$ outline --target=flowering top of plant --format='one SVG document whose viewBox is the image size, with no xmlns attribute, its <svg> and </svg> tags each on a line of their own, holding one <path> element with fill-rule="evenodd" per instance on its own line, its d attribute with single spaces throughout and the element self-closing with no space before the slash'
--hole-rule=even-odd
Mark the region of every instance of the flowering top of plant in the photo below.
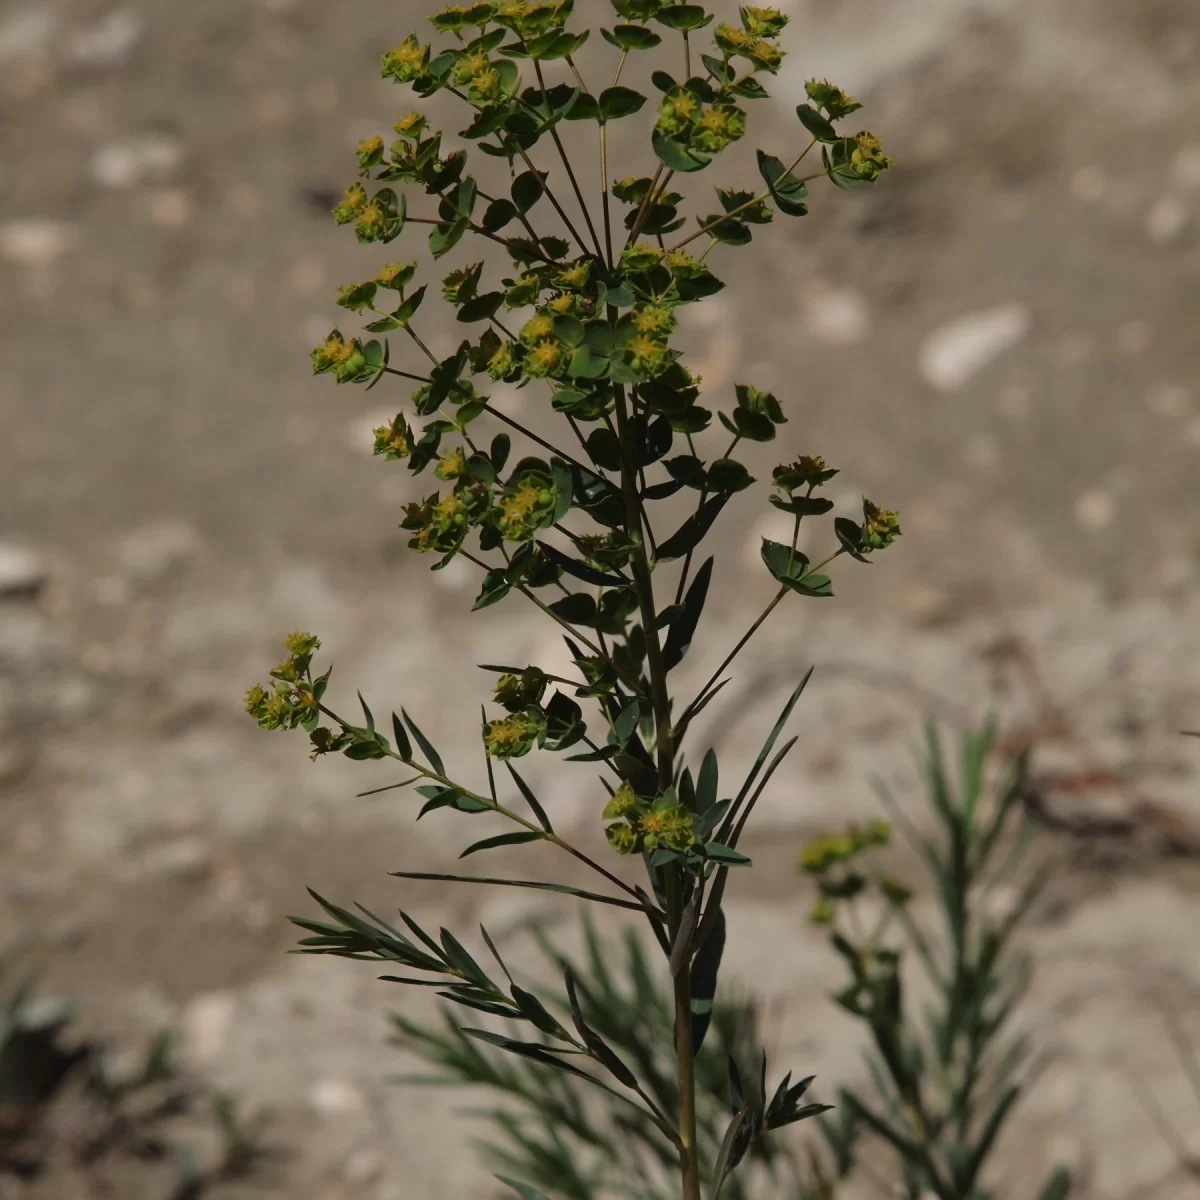
<svg viewBox="0 0 1200 1200">
<path fill-rule="evenodd" d="M 696 764 L 687 738 L 745 641 L 786 597 L 830 597 L 829 565 L 843 556 L 867 563 L 901 533 L 896 514 L 864 499 L 862 520 L 835 518 L 826 555 L 814 563 L 799 548 L 800 522 L 828 515 L 834 503 L 817 493 L 837 472 L 802 444 L 772 473 L 770 502 L 793 518 L 789 542 L 763 541 L 762 558 L 774 585 L 765 612 L 695 695 L 676 703 L 671 678 L 697 637 L 715 562 L 695 554 L 730 498 L 757 482 L 736 454 L 743 443 L 770 443 L 786 431 L 788 398 L 741 382 L 726 401 L 705 395 L 675 341 L 681 310 L 722 290 L 714 253 L 750 244 L 756 228 L 808 213 L 809 184 L 823 178 L 843 190 L 874 182 L 892 163 L 873 133 L 837 127 L 861 105 L 828 81 L 809 80 L 796 134 L 778 154 L 757 150 L 758 179 L 740 186 L 721 176 L 703 208 L 693 182 L 747 136 L 753 104 L 783 65 L 786 18 L 777 8 L 745 6 L 721 23 L 701 3 L 615 0 L 616 21 L 600 31 L 610 63 L 576 61 L 590 31 L 575 28 L 572 0 L 487 0 L 445 7 L 432 16 L 433 43 L 412 32 L 382 55 L 381 74 L 411 94 L 391 132 L 363 138 L 355 150 L 357 173 L 332 213 L 368 246 L 409 239 L 404 254 L 389 248 L 370 277 L 341 287 L 336 304 L 366 322 L 361 338 L 336 327 L 311 354 L 313 370 L 345 385 L 407 380 L 409 402 L 374 433 L 374 454 L 435 479 L 406 505 L 399 521 L 411 547 L 441 568 L 458 556 L 481 571 L 476 609 L 508 599 L 533 604 L 563 632 L 573 669 L 559 677 L 534 665 L 489 667 L 499 676 L 478 728 L 488 785 L 466 785 L 402 708 L 385 735 L 363 700 L 364 724 L 352 724 L 324 703 L 330 673 L 311 677 L 315 639 L 301 636 L 267 685 L 250 689 L 245 706 L 264 728 L 306 728 L 315 756 L 332 753 L 404 763 L 426 806 L 503 819 L 511 830 L 472 844 L 465 853 L 546 841 L 597 871 L 610 890 L 603 894 L 544 884 L 642 914 L 670 960 L 679 1028 L 702 1040 L 724 934 L 721 899 L 730 868 L 750 862 L 737 848 L 751 810 L 791 744 L 769 757 L 801 683 L 748 779 L 724 796 L 711 749 Z M 628 1088 L 634 1078 L 577 1019 L 577 1039 L 520 989 L 499 990 L 456 942 L 430 955 L 385 925 L 374 928 L 326 904 L 338 927 L 308 922 L 314 952 L 378 955 L 413 969 L 458 973 L 447 994 L 474 1008 L 531 1021 L 543 1035 L 569 1042 Z M 551 814 L 513 767 L 514 760 L 544 749 L 602 774 L 596 809 L 614 858 L 641 855 L 649 887 L 633 886 L 557 834 Z M 702 1175 L 719 1187 L 753 1140 L 820 1107 L 798 1103 L 806 1085 L 785 1083 L 770 1103 L 749 1093 L 722 1163 L 698 1164 L 686 1098 L 692 1041 L 680 1034 L 681 1120 L 674 1127 L 642 1092 L 638 1101 L 679 1153 L 685 1200 L 697 1200 Z M 609 170 L 607 130 L 642 112 L 655 171 L 631 176 Z M 418 327 L 431 284 L 452 313 L 457 345 L 439 356 Z M 467 113 L 456 134 L 470 149 L 447 149 L 424 101 L 447 92 Z M 621 81 L 667 36 L 678 39 L 674 69 L 648 72 L 655 99 Z M 508 410 L 494 384 L 536 389 L 547 416 L 530 428 Z M 495 764 L 503 764 L 531 818 L 500 798 Z M 594 147 L 600 188 L 575 164 L 582 147 Z M 660 502 L 670 500 L 687 514 L 665 528 Z M 428 260 L 455 259 L 434 278 Z"/>
</svg>

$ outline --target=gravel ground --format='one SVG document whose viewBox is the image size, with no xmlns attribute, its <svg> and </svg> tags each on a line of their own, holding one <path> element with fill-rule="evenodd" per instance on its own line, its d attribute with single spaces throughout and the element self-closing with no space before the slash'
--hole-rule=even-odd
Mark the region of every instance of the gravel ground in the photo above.
<svg viewBox="0 0 1200 1200">
<path fill-rule="evenodd" d="M 453 569 L 428 579 L 395 528 L 408 476 L 369 458 L 371 424 L 395 400 L 310 378 L 305 353 L 333 324 L 333 289 L 377 261 L 327 220 L 325 199 L 349 180 L 353 140 L 395 120 L 398 94 L 376 79 L 377 53 L 407 32 L 414 18 L 379 0 L 342 7 L 309 0 L 151 0 L 118 9 L 92 0 L 2 0 L 0 10 L 0 881 L 0 926 L 45 969 L 46 986 L 81 998 L 85 1027 L 126 1044 L 173 1024 L 192 1066 L 253 1105 L 272 1105 L 291 1154 L 253 1194 L 355 1200 L 488 1194 L 468 1155 L 448 1154 L 450 1099 L 388 1084 L 401 1059 L 382 1049 L 388 1005 L 414 1005 L 350 965 L 283 957 L 293 938 L 281 915 L 309 907 L 303 888 L 467 927 L 478 916 L 514 930 L 537 906 L 390 881 L 387 870 L 451 863 L 464 832 L 441 812 L 414 827 L 411 800 L 354 795 L 391 777 L 376 764 L 308 763 L 301 746 L 254 730 L 237 703 L 291 627 L 314 628 L 338 667 L 334 687 L 415 712 L 444 750 L 468 753 L 480 683 L 474 662 L 560 653 L 545 627 L 509 604 L 464 621 L 476 580 Z M 833 605 L 787 608 L 752 644 L 724 715 L 700 734 L 746 762 L 799 671 L 818 668 L 797 716 L 797 767 L 764 801 L 752 847 L 757 868 L 731 902 L 731 972 L 804 1026 L 797 1064 L 832 1082 L 858 1072 L 855 1038 L 825 998 L 838 968 L 803 918 L 807 900 L 793 852 L 809 831 L 876 812 L 867 777 L 877 772 L 914 797 L 909 748 L 929 714 L 954 727 L 998 711 L 1006 735 L 1035 737 L 1041 771 L 1091 782 L 1047 797 L 1065 823 L 1111 822 L 1118 837 L 1059 837 L 1068 862 L 1029 940 L 1041 964 L 1029 1010 L 1055 1051 L 1050 1069 L 1002 1143 L 1004 1194 L 1026 1197 L 1050 1161 L 1075 1162 L 1087 1200 L 1170 1200 L 1190 1185 L 1132 1094 L 1130 1076 L 1156 1097 L 1198 1153 L 1199 1114 L 1160 1014 L 1169 1000 L 1198 1024 L 1200 754 L 1175 731 L 1200 725 L 1200 425 L 1195 328 L 1200 275 L 1200 26 L 1191 0 L 850 0 L 831 7 L 795 2 L 791 59 L 765 139 L 791 137 L 788 91 L 816 72 L 857 91 L 899 165 L 869 196 L 816 193 L 811 213 L 716 266 L 731 286 L 684 330 L 708 388 L 728 391 L 743 372 L 784 399 L 789 447 L 845 465 L 834 498 L 866 492 L 903 512 L 905 538 L 870 571 L 843 572 Z M 684 676 L 698 681 L 769 594 L 753 535 L 774 528 L 758 492 L 731 505 L 717 536 L 730 558 Z M 591 796 L 568 792 L 555 798 L 559 822 L 587 841 L 599 833 Z M 158 1200 L 152 1185 L 132 1179 L 122 1194 Z M 63 1180 L 30 1197 L 73 1197 Z"/>
</svg>

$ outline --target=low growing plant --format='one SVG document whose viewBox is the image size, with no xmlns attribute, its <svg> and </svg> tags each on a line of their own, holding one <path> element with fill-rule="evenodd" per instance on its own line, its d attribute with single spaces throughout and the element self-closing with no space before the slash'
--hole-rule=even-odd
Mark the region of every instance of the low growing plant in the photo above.
<svg viewBox="0 0 1200 1200">
<path fill-rule="evenodd" d="M 695 1060 L 708 1029 L 725 934 L 722 903 L 730 872 L 750 863 L 738 847 L 757 801 L 795 740 L 775 746 L 806 681 L 794 690 L 747 778 L 723 792 L 716 755 L 688 741 L 695 718 L 715 699 L 738 652 L 781 602 L 831 596 L 830 564 L 844 557 L 866 563 L 900 534 L 896 514 L 864 499 L 861 518 L 833 520 L 827 553 L 814 563 L 797 546 L 801 520 L 825 517 L 834 505 L 817 493 L 837 472 L 804 445 L 772 471 L 770 502 L 794 519 L 791 543 L 763 540 L 762 559 L 776 587 L 764 610 L 695 695 L 681 701 L 671 680 L 697 633 L 715 564 L 695 553 L 730 498 L 756 482 L 735 454 L 743 443 L 772 442 L 787 416 L 778 397 L 744 382 L 715 421 L 672 339 L 680 310 L 721 290 L 709 253 L 750 243 L 756 226 L 807 213 L 808 183 L 822 178 L 841 191 L 874 182 L 891 164 L 874 134 L 841 125 L 862 106 L 831 83 L 809 79 L 795 140 L 781 156 L 758 150 L 759 182 L 716 187 L 717 207 L 689 228 L 680 181 L 697 176 L 746 135 L 748 111 L 784 60 L 778 39 L 788 19 L 774 8 L 744 7 L 722 24 L 702 4 L 616 0 L 617 23 L 600 31 L 613 61 L 581 61 L 570 0 L 493 0 L 441 10 L 430 19 L 446 45 L 436 50 L 412 34 L 383 56 L 382 74 L 424 99 L 445 92 L 467 106 L 469 123 L 458 135 L 481 154 L 482 172 L 469 171 L 467 149 L 445 150 L 425 108 L 399 118 L 390 147 L 379 135 L 358 144 L 359 175 L 333 213 L 366 244 L 427 232 L 429 256 L 438 261 L 471 235 L 487 257 L 451 270 L 439 287 L 466 335 L 451 355 L 439 359 L 417 327 L 429 283 L 414 287 L 420 263 L 400 260 L 341 290 L 339 305 L 368 315 L 367 334 L 399 333 L 415 359 L 397 366 L 390 342 L 333 332 L 312 354 L 314 371 L 369 387 L 398 378 L 416 385 L 407 408 L 375 432 L 375 453 L 444 484 L 408 505 L 401 526 L 438 570 L 458 556 L 481 571 L 477 609 L 503 601 L 531 603 L 563 631 L 575 670 L 560 676 L 531 663 L 494 665 L 493 714 L 481 717 L 486 783 L 452 770 L 403 707 L 381 731 L 364 700 L 362 723 L 343 718 L 327 702 L 329 671 L 313 675 L 318 638 L 296 632 L 268 684 L 250 689 L 245 706 L 265 729 L 306 729 L 314 754 L 399 762 L 425 807 L 500 818 L 509 828 L 471 842 L 463 855 L 541 843 L 595 873 L 599 889 L 483 876 L 478 883 L 543 888 L 640 915 L 650 926 L 672 986 L 674 1091 L 658 1098 L 585 1017 L 574 975 L 564 977 L 569 1020 L 515 982 L 485 931 L 480 934 L 498 964 L 489 970 L 448 930 L 435 937 L 402 912 L 403 927 L 317 898 L 328 919 L 299 918 L 305 951 L 386 962 L 404 984 L 428 985 L 467 1010 L 526 1024 L 547 1043 L 464 1025 L 463 1034 L 582 1080 L 656 1132 L 677 1166 L 682 1200 L 717 1197 L 735 1168 L 765 1135 L 823 1110 L 804 1099 L 810 1080 L 770 1077 L 764 1059 L 729 1064 L 732 1116 L 715 1154 L 700 1155 Z M 557 832 L 553 813 L 513 766 L 536 748 L 602 772 L 597 804 L 612 854 L 641 857 L 647 882 L 634 884 Z M 651 73 L 653 174 L 615 179 L 608 160 L 607 127 L 640 112 L 648 97 L 623 81 L 665 36 L 677 37 L 676 78 L 660 67 Z M 525 425 L 477 387 L 477 379 L 546 388 L 545 420 Z M 571 122 L 594 144 L 596 187 L 567 152 Z M 525 1198 L 541 1195 L 526 1181 L 506 1179 Z M 402 878 L 470 879 L 408 871 Z"/>
<path fill-rule="evenodd" d="M 912 893 L 903 882 L 869 864 L 872 852 L 890 843 L 891 827 L 884 821 L 815 839 L 803 849 L 799 865 L 815 880 L 819 892 L 809 918 L 829 930 L 830 943 L 846 964 L 850 979 L 834 998 L 841 1007 L 862 1021 L 871 1038 L 867 1061 L 874 1093 L 852 1088 L 841 1091 L 840 1104 L 895 1152 L 903 1200 L 990 1200 L 982 1179 L 1004 1124 L 1033 1079 L 1029 1032 L 1010 1032 L 1014 1014 L 1030 983 L 1029 957 L 1012 946 L 1015 936 L 1054 868 L 1048 857 L 1030 871 L 1022 866 L 1037 830 L 1020 805 L 1028 786 L 1027 760 L 1020 758 L 994 793 L 985 786 L 993 736 L 990 726 L 962 738 L 957 785 L 948 772 L 938 738 L 930 727 L 922 772 L 936 831 L 930 836 L 920 833 L 884 788 L 882 796 L 928 872 L 942 927 L 935 935 L 923 931 L 908 909 Z M 906 951 L 914 955 L 930 986 L 932 1001 L 918 1014 L 903 976 Z M 1039 1200 L 1064 1200 L 1070 1189 L 1070 1175 L 1060 1166 L 1047 1178 Z M 813 1170 L 820 1187 L 811 1195 L 831 1200 L 836 1188 L 814 1157 Z"/>
</svg>

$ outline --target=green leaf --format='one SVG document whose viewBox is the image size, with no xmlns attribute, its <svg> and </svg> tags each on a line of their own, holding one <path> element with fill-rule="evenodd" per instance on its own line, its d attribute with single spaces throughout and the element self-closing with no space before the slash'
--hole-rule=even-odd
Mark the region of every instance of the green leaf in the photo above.
<svg viewBox="0 0 1200 1200">
<path fill-rule="evenodd" d="M 663 652 L 664 666 L 668 671 L 680 664 L 689 648 L 705 604 L 712 573 L 714 560 L 711 556 L 699 569 L 684 598 L 682 615 L 671 624 Z"/>
<path fill-rule="evenodd" d="M 794 216 L 802 216 L 808 214 L 807 206 L 802 202 L 807 196 L 806 186 L 789 171 L 779 159 L 758 149 L 757 156 L 759 170 L 770 191 L 771 195 L 781 212 Z"/>
<path fill-rule="evenodd" d="M 655 128 L 652 137 L 652 144 L 655 154 L 664 165 L 673 170 L 681 172 L 694 172 L 702 169 L 711 163 L 711 157 L 688 147 L 683 143 L 668 137 Z"/>
<path fill-rule="evenodd" d="M 506 761 L 505 765 L 525 800 L 541 826 L 549 834 L 553 834 L 553 828 L 546 812 L 532 791 L 510 762 Z"/>
<path fill-rule="evenodd" d="M 646 906 L 632 901 L 596 893 L 562 884 L 535 881 L 488 877 L 461 876 L 456 874 L 396 871 L 390 872 L 390 876 L 421 881 L 457 882 L 526 888 L 551 891 L 593 902 L 606 904 L 638 912 L 646 912 Z"/>
<path fill-rule="evenodd" d="M 786 584 L 800 579 L 808 565 L 808 559 L 804 554 L 788 545 L 762 538 L 761 556 L 772 576 L 778 581 Z"/>
<path fill-rule="evenodd" d="M 496 1175 L 497 1179 L 515 1191 L 525 1200 L 551 1200 L 547 1196 L 530 1185 L 512 1179 L 504 1176 Z"/>
<path fill-rule="evenodd" d="M 736 1111 L 722 1139 L 716 1163 L 713 1170 L 713 1181 L 708 1200 L 718 1200 L 725 1181 L 731 1169 L 731 1161 L 740 1131 L 749 1113 L 749 1105 L 740 1105 Z"/>
<path fill-rule="evenodd" d="M 656 33 L 639 25 L 619 24 L 612 31 L 601 29 L 601 36 L 611 44 L 623 50 L 646 50 L 654 48 L 661 43 L 662 37 Z"/>
<path fill-rule="evenodd" d="M 589 593 L 573 593 L 549 605 L 551 611 L 568 623 L 586 626 L 594 626 L 596 618 L 596 601 Z"/>
<path fill-rule="evenodd" d="M 751 863 L 751 859 L 730 847 L 715 841 L 704 843 L 704 854 L 711 860 L 721 863 L 733 865 L 742 865 Z"/>
<path fill-rule="evenodd" d="M 1069 1194 L 1072 1186 L 1072 1177 L 1070 1171 L 1064 1166 L 1058 1165 L 1051 1173 L 1039 1194 L 1038 1200 L 1065 1200 Z"/>
<path fill-rule="evenodd" d="M 830 122 L 808 103 L 798 105 L 796 111 L 798 117 L 809 133 L 822 142 L 836 142 L 840 137 Z"/>
<path fill-rule="evenodd" d="M 508 845 L 517 845 L 537 841 L 545 840 L 546 834 L 536 831 L 516 831 L 505 834 L 497 835 L 474 843 L 464 850 L 459 857 L 463 858 L 480 851 Z"/>
<path fill-rule="evenodd" d="M 524 214 L 539 200 L 544 193 L 544 175 L 529 170 L 516 177 L 510 189 L 512 198 L 518 212 Z"/>
<path fill-rule="evenodd" d="M 490 233 L 498 232 L 516 218 L 518 214 L 516 206 L 508 200 L 502 198 L 493 201 L 485 212 L 480 224 L 483 229 Z"/>
<path fill-rule="evenodd" d="M 401 721 L 397 714 L 393 713 L 392 718 L 393 733 L 397 751 L 405 761 L 410 761 L 412 757 L 412 749 L 410 741 Z"/>
<path fill-rule="evenodd" d="M 453 221 L 441 224 L 430 233 L 428 241 L 430 251 L 435 259 L 441 257 L 456 245 L 461 239 L 469 224 L 468 218 L 460 217 Z"/>
<path fill-rule="evenodd" d="M 493 568 L 486 573 L 480 592 L 473 605 L 472 611 L 479 610 L 497 602 L 508 594 L 511 588 L 505 568 Z"/>
<path fill-rule="evenodd" d="M 859 562 L 869 563 L 869 559 L 862 554 L 859 548 L 862 538 L 862 531 L 860 526 L 848 518 L 840 517 L 834 521 L 835 534 L 844 550 Z"/>
<path fill-rule="evenodd" d="M 401 712 L 405 722 L 415 738 L 422 751 L 433 768 L 439 775 L 445 775 L 444 765 L 437 751 L 402 707 Z"/>
<path fill-rule="evenodd" d="M 578 999 L 574 974 L 569 965 L 564 973 L 573 1022 L 580 1037 L 591 1053 L 620 1083 L 631 1089 L 637 1087 L 637 1078 L 620 1058 L 584 1020 Z"/>
<path fill-rule="evenodd" d="M 592 583 L 598 586 L 621 587 L 626 585 L 627 581 L 619 576 L 605 573 L 581 561 L 574 559 L 548 543 L 539 542 L 543 554 L 566 573 L 585 582 Z"/>
<path fill-rule="evenodd" d="M 707 12 L 702 6 L 687 3 L 681 4 L 672 3 L 659 8 L 654 15 L 654 19 L 660 23 L 678 31 L 689 31 L 704 27 L 712 21 L 713 15 Z"/>
<path fill-rule="evenodd" d="M 716 990 L 718 974 L 726 939 L 726 924 L 723 912 L 718 905 L 715 917 L 710 920 L 708 931 L 697 950 L 690 969 L 691 1011 L 691 1031 L 693 1051 L 698 1052 L 702 1045 L 709 1027 Z"/>
<path fill-rule="evenodd" d="M 707 499 L 690 518 L 686 520 L 680 528 L 657 548 L 656 561 L 663 562 L 683 557 L 702 540 L 729 498 L 730 493 L 721 493 Z"/>
<path fill-rule="evenodd" d="M 489 320 L 500 308 L 506 296 L 503 292 L 493 292 L 472 298 L 462 305 L 458 312 L 457 318 L 458 322 L 469 323 L 484 320 Z"/>
<path fill-rule="evenodd" d="M 733 459 L 724 458 L 715 460 L 708 469 L 708 478 L 709 488 L 715 491 L 731 493 L 741 491 L 753 484 L 755 480 L 743 464 Z"/>
<path fill-rule="evenodd" d="M 598 102 L 600 115 L 606 120 L 615 120 L 638 112 L 646 102 L 646 97 L 633 89 L 621 86 L 606 88 L 601 94 Z"/>
</svg>

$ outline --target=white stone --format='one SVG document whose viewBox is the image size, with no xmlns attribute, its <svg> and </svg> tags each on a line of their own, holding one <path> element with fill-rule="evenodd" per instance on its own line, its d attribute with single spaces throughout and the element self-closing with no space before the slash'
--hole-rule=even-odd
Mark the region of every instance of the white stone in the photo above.
<svg viewBox="0 0 1200 1200">
<path fill-rule="evenodd" d="M 203 1066 L 213 1063 L 225 1049 L 237 1011 L 238 1003 L 235 994 L 227 991 L 213 991 L 196 996 L 186 1006 L 180 1019 L 181 1051 L 186 1060 L 194 1066 Z"/>
<path fill-rule="evenodd" d="M 78 244 L 78 231 L 75 226 L 63 221 L 42 217 L 30 217 L 11 220 L 0 226 L 0 257 L 19 266 L 32 267 L 46 266 L 73 249 Z"/>
<path fill-rule="evenodd" d="M 865 296 L 856 290 L 845 288 L 824 288 L 808 300 L 805 313 L 805 322 L 809 333 L 817 340 L 832 346 L 848 346 L 860 343 L 866 338 L 870 327 L 869 309 Z"/>
<path fill-rule="evenodd" d="M 1074 175 L 1071 182 L 1071 191 L 1078 199 L 1087 203 L 1095 203 L 1102 199 L 1109 190 L 1109 181 L 1104 168 L 1098 165 L 1091 165 L 1080 168 Z"/>
<path fill-rule="evenodd" d="M 47 569 L 41 556 L 28 547 L 14 543 L 0 542 L 0 597 L 27 596 L 35 595 L 43 586 L 47 577 Z"/>
<path fill-rule="evenodd" d="M 153 582 L 194 556 L 200 548 L 200 538 L 194 529 L 184 523 L 175 521 L 163 521 L 151 524 L 130 533 L 121 542 L 118 553 L 121 563 L 128 575 L 138 582 L 145 583 Z"/>
<path fill-rule="evenodd" d="M 1143 353 L 1149 346 L 1152 340 L 1153 331 L 1150 323 L 1144 320 L 1133 320 L 1123 324 L 1118 330 L 1116 336 L 1116 343 L 1118 348 L 1122 353 L 1134 355 Z"/>
<path fill-rule="evenodd" d="M 1027 308 L 1019 304 L 1008 304 L 957 318 L 944 324 L 927 337 L 921 347 L 919 363 L 925 381 L 942 392 L 957 390 L 987 366 L 1026 337 L 1032 327 L 1032 318 Z"/>
<path fill-rule="evenodd" d="M 1168 419 L 1176 419 L 1185 416 L 1190 406 L 1191 396 L 1187 389 L 1179 386 L 1162 383 L 1156 383 L 1149 388 L 1145 396 L 1145 402 L 1148 408 L 1158 416 Z"/>
<path fill-rule="evenodd" d="M 331 1078 L 318 1081 L 311 1088 L 308 1095 L 308 1103 L 315 1113 L 326 1118 L 334 1118 L 360 1112 L 365 1108 L 366 1100 L 361 1090 L 345 1080 Z"/>
<path fill-rule="evenodd" d="M 59 24 L 59 17 L 54 8 L 47 0 L 19 9 L 0 18 L 0 62 L 9 63 L 27 59 L 48 49 L 50 41 Z"/>
<path fill-rule="evenodd" d="M 344 1165 L 343 1174 L 347 1182 L 355 1184 L 367 1184 L 375 1182 L 383 1175 L 384 1163 L 382 1156 L 377 1150 L 370 1148 L 360 1148 L 349 1155 Z"/>
<path fill-rule="evenodd" d="M 183 160 L 183 148 L 179 141 L 161 134 L 147 133 L 119 140 L 100 147 L 93 153 L 90 164 L 90 173 L 93 180 L 105 188 L 125 189 L 149 182 L 162 183 L 170 178 Z"/>
<path fill-rule="evenodd" d="M 1165 195 L 1156 200 L 1147 213 L 1145 221 L 1146 234 L 1154 244 L 1162 246 L 1170 245 L 1178 240 L 1188 225 L 1190 217 L 1190 209 L 1177 196 Z"/>
<path fill-rule="evenodd" d="M 166 842 L 149 850 L 143 858 L 142 867 L 150 875 L 162 878 L 189 881 L 200 880 L 211 872 L 213 864 L 213 853 L 211 845 L 202 839 L 194 837 L 183 837 Z"/>
<path fill-rule="evenodd" d="M 1179 188 L 1190 189 L 1200 188 L 1200 143 L 1194 142 L 1185 145 L 1178 150 L 1169 169 L 1169 176 L 1172 183 Z"/>
<path fill-rule="evenodd" d="M 1109 527 L 1115 518 L 1117 509 L 1116 500 L 1110 492 L 1099 487 L 1085 492 L 1077 499 L 1075 506 L 1076 519 L 1086 530 L 1099 531 Z"/>
<path fill-rule="evenodd" d="M 79 65 L 94 67 L 113 67 L 125 62 L 142 38 L 145 31 L 145 21 L 134 9 L 126 7 L 114 9 L 87 27 L 77 30 L 68 38 L 66 48 L 68 58 Z"/>
</svg>

